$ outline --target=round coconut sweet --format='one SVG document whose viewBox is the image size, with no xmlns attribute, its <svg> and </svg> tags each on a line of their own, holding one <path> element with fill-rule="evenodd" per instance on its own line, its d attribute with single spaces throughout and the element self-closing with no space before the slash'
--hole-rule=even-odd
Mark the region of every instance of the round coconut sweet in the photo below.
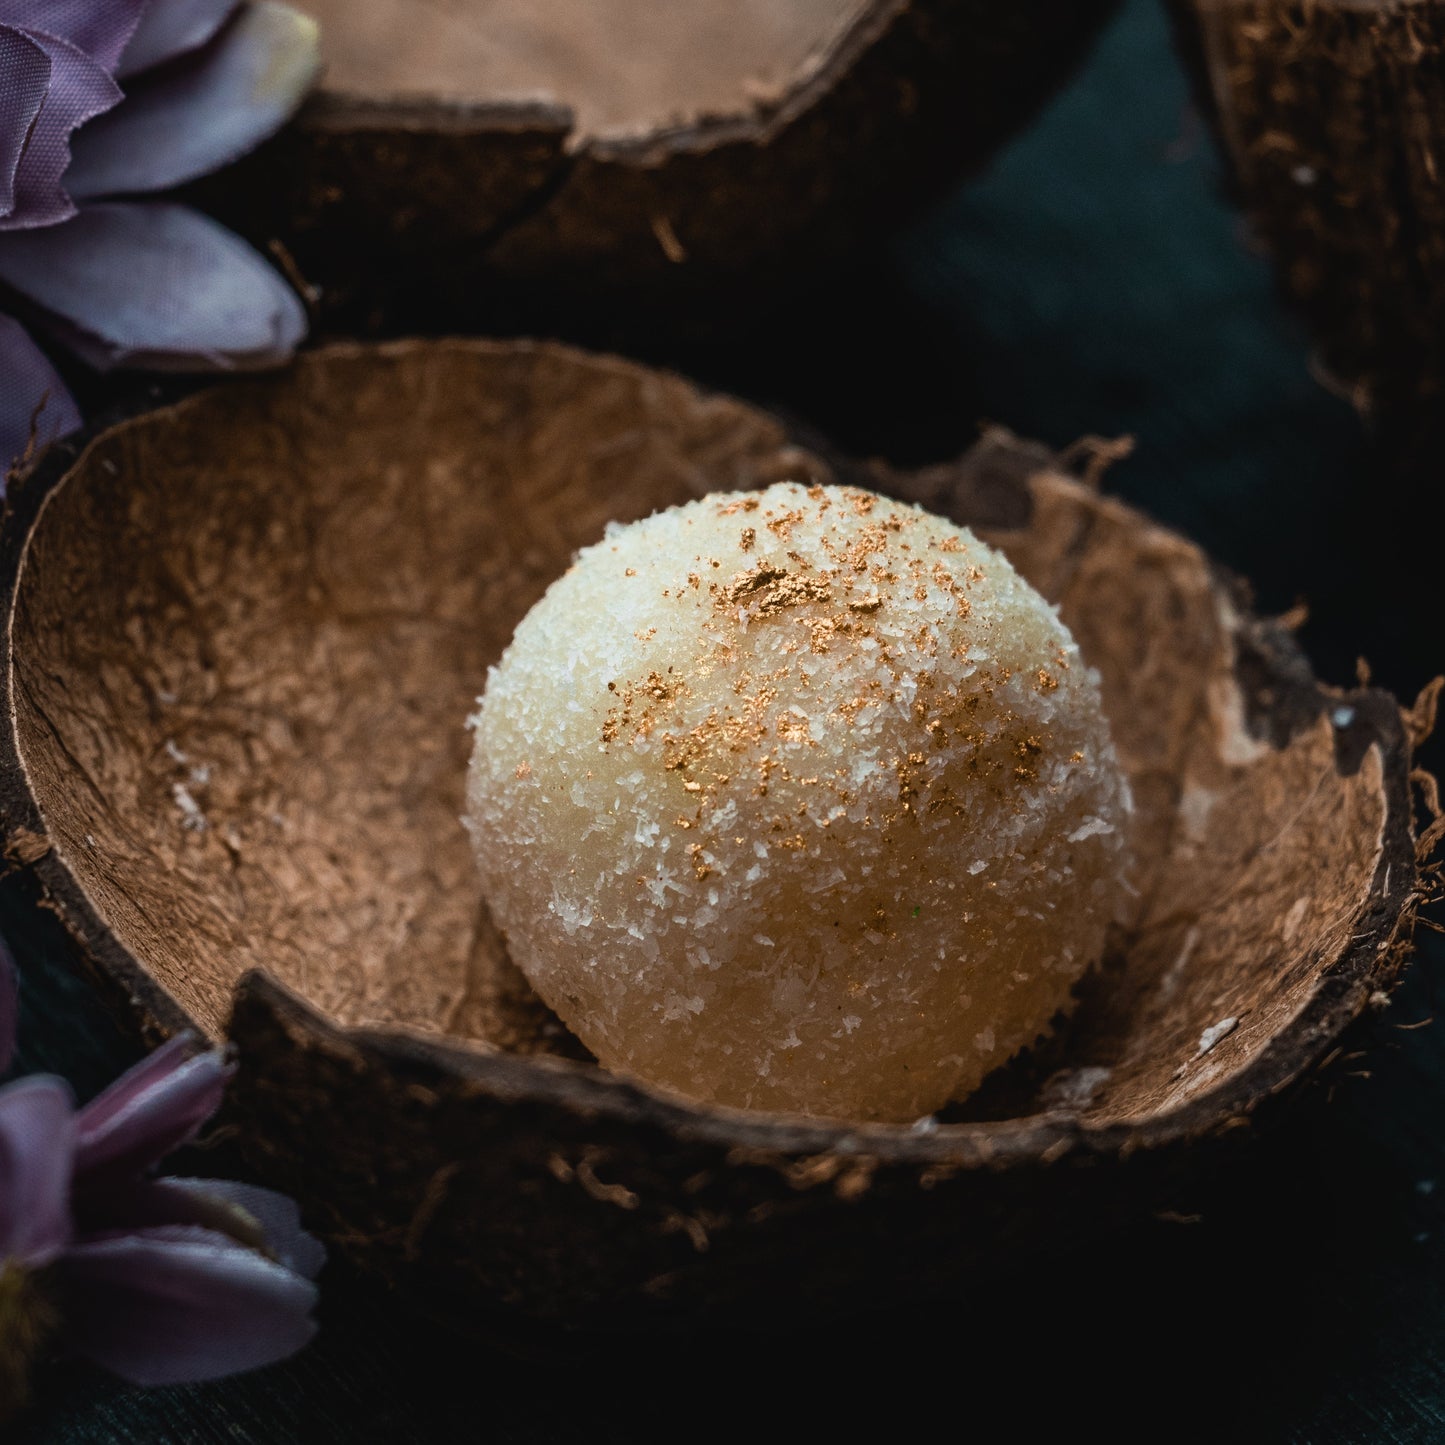
<svg viewBox="0 0 1445 1445">
<path fill-rule="evenodd" d="M 1408 776 L 1429 709 L 1406 713 L 1381 691 L 1321 687 L 1284 629 L 1251 616 L 1240 591 L 1195 546 L 1075 480 L 1046 452 L 993 436 L 960 462 L 915 473 L 854 470 L 799 448 L 776 418 L 654 370 L 544 344 L 463 341 L 333 348 L 62 443 L 9 493 L 0 532 L 0 800 L 11 917 L 28 901 L 36 951 L 83 969 L 130 1027 L 154 1039 L 187 1027 L 238 1051 L 231 1119 L 260 1177 L 302 1199 L 311 1226 L 460 1324 L 492 1305 L 575 1324 L 831 1307 L 963 1289 L 975 1275 L 1159 1205 L 1329 1052 L 1401 966 L 1420 887 Z M 1133 802 L 1138 894 L 1072 1014 L 1044 1051 L 992 1075 L 967 1112 L 947 1111 L 923 1127 L 688 1103 L 602 1068 L 511 964 L 488 909 L 462 816 L 472 737 L 463 724 L 519 623 L 579 550 L 622 524 L 715 491 L 758 491 L 784 480 L 855 483 L 870 485 L 968 527 L 1050 601 L 1090 662 Z"/>
<path fill-rule="evenodd" d="M 476 722 L 467 814 L 489 904 L 514 964 L 604 1065 L 704 1101 L 858 1119 L 918 1119 L 973 1091 L 988 1072 L 1045 1033 L 1085 969 L 1102 957 L 1107 926 L 1124 911 L 1129 800 L 1093 675 L 1052 607 L 969 530 L 862 489 L 778 483 L 765 491 L 709 497 L 618 527 L 583 552 L 524 619 L 489 681 Z"/>
<path fill-rule="evenodd" d="M 197 191 L 205 203 L 262 245 L 279 241 L 314 285 L 327 318 L 351 326 L 458 327 L 503 321 L 640 333 L 663 328 L 734 325 L 789 287 L 815 282 L 956 177 L 977 169 L 1034 116 L 1083 55 L 1116 0 L 1022 0 L 1008 7 L 977 0 L 622 0 L 449 0 L 303 0 L 320 22 L 326 71 L 320 92 L 281 139 Z"/>
<path fill-rule="evenodd" d="M 1234 185 L 1255 232 L 1274 258 L 1282 287 L 1313 324 L 1326 370 L 1361 406 L 1408 407 L 1438 399 L 1445 384 L 1445 187 L 1441 183 L 1438 158 L 1445 153 L 1445 90 L 1439 81 L 1445 49 L 1445 13 L 1437 4 L 1403 0 L 1172 0 L 1182 44 L 1232 171 Z"/>
</svg>

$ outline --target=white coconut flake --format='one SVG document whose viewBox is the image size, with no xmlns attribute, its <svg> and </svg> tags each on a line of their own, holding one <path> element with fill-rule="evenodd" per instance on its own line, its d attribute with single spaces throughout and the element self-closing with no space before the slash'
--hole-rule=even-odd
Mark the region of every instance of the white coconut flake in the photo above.
<svg viewBox="0 0 1445 1445">
<path fill-rule="evenodd" d="M 187 831 L 202 832 L 208 828 L 208 821 L 203 811 L 189 790 L 183 783 L 172 783 L 171 792 L 176 804 L 181 813 L 181 827 Z"/>
<path fill-rule="evenodd" d="M 1106 835 L 1114 831 L 1114 825 L 1096 817 L 1091 817 L 1082 825 L 1067 835 L 1067 840 L 1071 843 L 1077 843 L 1096 836 Z"/>
<path fill-rule="evenodd" d="M 1229 1017 L 1220 1021 L 1203 1032 L 1199 1041 L 1197 1058 L 1208 1054 L 1225 1038 L 1237 1028 L 1240 1020 L 1236 1017 Z"/>
<path fill-rule="evenodd" d="M 1112 1076 L 1112 1070 L 1102 1066 L 1083 1066 L 1075 1069 L 1062 1071 L 1052 1076 L 1046 1083 L 1041 1093 L 1041 1102 L 1048 1108 L 1077 1110 L 1088 1107 L 1099 1092 Z"/>
</svg>

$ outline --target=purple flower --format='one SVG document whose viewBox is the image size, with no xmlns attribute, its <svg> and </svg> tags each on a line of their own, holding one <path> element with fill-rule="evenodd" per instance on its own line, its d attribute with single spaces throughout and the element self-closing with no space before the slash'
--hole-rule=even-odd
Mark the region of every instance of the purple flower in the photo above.
<svg viewBox="0 0 1445 1445">
<path fill-rule="evenodd" d="M 285 123 L 315 80 L 319 66 L 316 24 L 298 11 L 267 0 L 0 0 L 0 309 L 23 308 L 28 321 L 92 366 L 190 370 L 257 368 L 284 362 L 306 333 L 305 311 L 295 293 L 261 256 L 215 222 L 181 205 L 131 199 L 175 187 L 236 160 Z M 0 313 L 0 475 L 79 423 L 78 410 L 50 360 L 15 318 Z"/>
<path fill-rule="evenodd" d="M 220 1104 L 231 1069 L 216 1051 L 194 1053 L 191 1038 L 175 1038 L 78 1111 L 63 1080 L 27 1077 L 0 1090 L 0 1420 L 23 1400 L 28 1367 L 51 1339 L 139 1385 L 157 1385 L 214 1378 L 272 1363 L 301 1349 L 314 1334 L 315 1277 L 325 1259 L 322 1248 L 302 1229 L 295 1203 L 273 1192 L 233 1182 L 152 1177 L 151 1170 L 171 1150 L 191 1140 Z M 13 1046 L 14 1009 L 0 1016 L 0 1057 Z M 0 997 L 14 998 L 8 958 L 0 956 Z"/>
<path fill-rule="evenodd" d="M 7 1073 L 13 1058 L 15 1037 L 18 1025 L 18 978 L 7 945 L 0 937 L 0 1078 Z"/>
</svg>

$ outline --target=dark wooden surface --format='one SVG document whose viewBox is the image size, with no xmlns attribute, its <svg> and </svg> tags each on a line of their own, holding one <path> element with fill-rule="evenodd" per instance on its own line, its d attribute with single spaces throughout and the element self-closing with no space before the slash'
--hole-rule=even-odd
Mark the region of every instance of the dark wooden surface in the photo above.
<svg viewBox="0 0 1445 1445">
<path fill-rule="evenodd" d="M 1423 933 L 1421 957 L 1393 1004 L 1236 1169 L 1201 1182 L 1173 1211 L 1063 1261 L 983 1285 L 971 1300 L 796 1329 L 601 1342 L 511 1341 L 525 1355 L 449 1337 L 338 1267 L 323 1277 L 322 1336 L 299 1360 L 245 1380 L 141 1395 L 73 1365 L 43 1375 L 38 1407 L 13 1436 L 22 1445 L 86 1442 L 537 1442 L 837 1437 L 852 1431 L 905 1440 L 947 1429 L 967 1438 L 1246 1441 L 1365 1445 L 1445 1441 L 1445 1028 L 1434 1023 L 1445 952 Z M 660 358 L 785 409 L 852 449 L 918 463 L 961 451 L 985 418 L 1062 446 L 1083 433 L 1133 433 L 1139 448 L 1108 485 L 1199 540 L 1255 583 L 1265 609 L 1310 603 L 1304 640 L 1322 676 L 1345 683 L 1364 654 L 1381 682 L 1409 696 L 1445 665 L 1437 543 L 1427 510 L 1444 479 L 1426 462 L 1406 466 L 1311 375 L 1308 340 L 1278 306 L 1266 265 L 1245 246 L 1153 0 L 1132 0 L 1080 81 L 989 177 L 927 216 L 844 290 L 803 302 L 750 344 Z M 63 1071 L 87 1094 L 127 1061 L 116 1035 L 84 993 L 47 967 L 46 945 L 0 888 L 7 928 L 26 967 L 26 1067 Z"/>
</svg>

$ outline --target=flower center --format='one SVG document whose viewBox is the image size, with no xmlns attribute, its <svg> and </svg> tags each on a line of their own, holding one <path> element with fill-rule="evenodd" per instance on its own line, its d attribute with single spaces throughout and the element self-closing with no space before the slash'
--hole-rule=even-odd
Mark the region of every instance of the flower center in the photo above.
<svg viewBox="0 0 1445 1445">
<path fill-rule="evenodd" d="M 28 1400 L 28 1382 L 31 1365 L 52 1334 L 57 1323 L 55 1308 L 39 1286 L 35 1275 L 15 1263 L 0 1260 L 0 1424 L 18 1412 Z"/>
</svg>

